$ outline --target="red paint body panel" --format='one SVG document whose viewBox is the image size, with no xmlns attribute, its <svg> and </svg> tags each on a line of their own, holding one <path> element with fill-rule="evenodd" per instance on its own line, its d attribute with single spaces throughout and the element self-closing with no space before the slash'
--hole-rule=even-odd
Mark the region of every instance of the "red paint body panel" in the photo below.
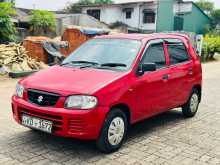
<svg viewBox="0 0 220 165">
<path fill-rule="evenodd" d="M 53 134 L 59 136 L 80 138 L 81 139 L 97 139 L 106 116 L 111 109 L 111 107 L 121 104 L 125 105 L 129 108 L 130 114 L 130 123 L 134 123 L 170 109 L 178 107 L 186 103 L 190 95 L 192 88 L 196 85 L 202 86 L 202 73 L 200 61 L 191 45 L 187 36 L 178 34 L 153 34 L 149 35 L 141 34 L 131 34 L 127 35 L 124 34 L 120 35 L 116 35 L 100 36 L 96 38 L 113 38 L 139 40 L 142 42 L 142 47 L 134 63 L 129 71 L 125 72 L 119 72 L 107 70 L 101 70 L 90 68 L 81 69 L 58 66 L 54 66 L 50 68 L 34 74 L 18 82 L 26 88 L 24 89 L 33 89 L 60 94 L 60 98 L 54 107 L 42 107 L 29 103 L 27 98 L 27 94 L 25 91 L 24 94 L 23 99 L 13 96 L 12 98 L 13 116 L 18 123 L 21 123 L 21 113 L 26 113 L 30 115 L 49 120 L 54 121 L 55 124 Z M 164 45 L 167 68 L 144 74 L 141 76 L 137 76 L 136 72 L 145 47 L 149 40 L 156 39 L 162 39 L 164 38 L 173 38 L 182 40 L 186 46 L 191 59 L 190 61 L 173 66 L 170 65 L 169 61 L 169 57 L 166 45 Z M 64 104 L 67 97 L 76 94 L 80 94 L 96 96 L 98 99 L 98 104 L 94 109 L 86 110 L 69 110 L 64 108 Z M 169 74 L 169 79 L 164 80 L 162 77 L 166 74 Z"/>
</svg>

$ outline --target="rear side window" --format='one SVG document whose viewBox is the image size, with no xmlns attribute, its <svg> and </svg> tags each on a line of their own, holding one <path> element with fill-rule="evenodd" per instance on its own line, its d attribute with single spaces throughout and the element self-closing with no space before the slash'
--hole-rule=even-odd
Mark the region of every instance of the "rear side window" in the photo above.
<svg viewBox="0 0 220 165">
<path fill-rule="evenodd" d="M 155 63 L 158 69 L 164 67 L 166 64 L 166 62 L 164 50 L 163 44 L 162 42 L 160 43 L 155 43 L 150 45 L 147 49 L 144 56 L 142 63 Z"/>
<path fill-rule="evenodd" d="M 179 40 L 175 39 L 168 39 L 170 40 L 166 40 L 166 42 L 168 49 L 169 56 L 170 60 L 170 64 L 173 65 L 181 63 L 188 61 L 190 60 L 188 59 L 190 59 L 186 48 L 183 42 Z"/>
</svg>

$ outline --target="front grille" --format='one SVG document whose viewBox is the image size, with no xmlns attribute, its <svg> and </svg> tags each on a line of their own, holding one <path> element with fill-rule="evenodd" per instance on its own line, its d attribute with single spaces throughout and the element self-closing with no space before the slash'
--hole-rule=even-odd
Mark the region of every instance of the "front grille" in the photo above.
<svg viewBox="0 0 220 165">
<path fill-rule="evenodd" d="M 42 91 L 30 89 L 28 89 L 27 92 L 28 97 L 28 101 L 37 105 L 42 106 L 55 106 L 60 96 L 58 94 L 50 93 Z"/>
<path fill-rule="evenodd" d="M 48 114 L 39 112 L 33 111 L 27 109 L 21 108 L 17 109 L 19 110 L 19 118 L 21 122 L 21 116 L 24 115 L 28 115 L 34 117 L 36 117 L 42 119 L 48 120 L 53 122 L 53 131 L 58 131 L 62 130 L 63 122 L 63 117 L 61 116 Z"/>
</svg>

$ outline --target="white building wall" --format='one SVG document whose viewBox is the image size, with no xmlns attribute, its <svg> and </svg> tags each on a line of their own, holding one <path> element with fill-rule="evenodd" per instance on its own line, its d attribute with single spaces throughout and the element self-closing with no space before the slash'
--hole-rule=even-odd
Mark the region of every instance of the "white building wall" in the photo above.
<svg viewBox="0 0 220 165">
<path fill-rule="evenodd" d="M 192 12 L 192 3 L 175 3 L 174 6 L 174 13 L 181 13 Z"/>
<path fill-rule="evenodd" d="M 139 26 L 139 5 L 135 4 L 137 5 L 126 5 L 126 6 L 124 5 L 121 7 L 121 14 L 122 12 L 121 21 L 122 22 L 130 26 L 131 27 L 138 28 Z M 122 10 L 125 8 L 131 8 L 135 9 L 133 11 L 130 19 L 126 19 L 126 12 L 123 12 Z"/>
<path fill-rule="evenodd" d="M 157 17 L 157 5 L 155 4 L 146 4 L 141 6 L 140 7 L 140 29 L 149 30 L 156 30 L 156 25 L 157 19 L 156 21 Z M 155 23 L 150 23 L 144 24 L 143 21 L 143 17 L 144 15 L 143 10 L 145 9 L 149 9 L 155 11 L 156 14 L 155 19 Z"/>
<path fill-rule="evenodd" d="M 146 3 L 142 5 L 141 3 L 136 3 L 138 4 L 124 5 L 115 5 L 111 6 L 93 7 L 84 7 L 81 12 L 86 14 L 88 9 L 99 9 L 101 10 L 100 21 L 110 24 L 117 22 L 117 21 L 122 22 L 130 26 L 131 27 L 140 29 L 145 30 L 150 30 L 155 31 L 156 29 L 156 20 L 155 23 L 150 23 L 144 24 L 143 21 L 143 10 L 146 9 L 150 9 L 155 11 L 156 14 L 157 12 L 157 6 L 156 4 L 148 3 L 149 4 Z M 126 12 L 123 12 L 124 7 L 125 8 L 132 8 L 134 9 L 132 13 L 131 19 L 126 19 Z"/>
<path fill-rule="evenodd" d="M 82 13 L 83 13 L 87 14 L 87 10 L 91 9 L 93 10 L 97 9 L 101 10 L 100 19 L 101 22 L 106 22 L 104 23 L 110 24 L 116 22 L 116 20 L 121 21 L 121 8 L 117 6 L 109 6 L 107 7 L 86 7 L 82 9 Z"/>
<path fill-rule="evenodd" d="M 108 24 L 115 23 L 117 21 L 123 21 L 121 20 L 122 18 L 121 8 L 117 6 L 113 7 L 106 7 L 101 9 L 101 16 L 100 20 Z"/>
</svg>

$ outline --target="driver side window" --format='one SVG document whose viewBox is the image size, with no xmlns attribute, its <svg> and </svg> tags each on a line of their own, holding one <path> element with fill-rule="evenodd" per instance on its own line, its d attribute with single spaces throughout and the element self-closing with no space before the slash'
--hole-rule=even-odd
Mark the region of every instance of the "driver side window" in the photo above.
<svg viewBox="0 0 220 165">
<path fill-rule="evenodd" d="M 164 51 L 163 42 L 157 42 L 159 43 L 154 43 L 150 44 L 146 51 L 145 52 L 144 57 L 142 61 L 142 63 L 155 63 L 157 68 L 158 69 L 162 68 L 166 66 L 166 60 Z"/>
</svg>

